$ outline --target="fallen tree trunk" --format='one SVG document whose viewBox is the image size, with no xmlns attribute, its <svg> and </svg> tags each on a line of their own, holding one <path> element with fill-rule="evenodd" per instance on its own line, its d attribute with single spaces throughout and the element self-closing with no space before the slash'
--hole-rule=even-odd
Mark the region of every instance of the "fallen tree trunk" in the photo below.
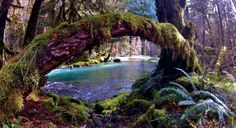
<svg viewBox="0 0 236 128">
<path fill-rule="evenodd" d="M 167 48 L 172 52 L 171 57 L 166 60 L 175 60 L 171 62 L 177 62 L 171 64 L 171 68 L 168 67 L 158 67 L 164 70 L 173 70 L 172 68 L 181 68 L 186 71 L 190 72 L 191 71 L 201 72 L 201 69 L 198 63 L 198 58 L 194 50 L 190 46 L 189 42 L 183 38 L 176 28 L 172 25 L 167 23 L 156 23 L 146 18 L 128 13 L 122 14 L 110 14 L 99 16 L 90 17 L 72 24 L 64 24 L 54 29 L 35 38 L 26 48 L 24 52 L 17 56 L 15 61 L 7 64 L 0 71 L 0 120 L 4 119 L 4 118 L 21 110 L 23 106 L 23 94 L 28 91 L 29 88 L 38 87 L 39 75 L 44 75 L 72 57 L 76 55 L 82 55 L 86 50 L 90 50 L 95 46 L 102 44 L 111 37 L 132 36 L 139 36 L 150 41 L 163 48 Z M 166 61 L 161 64 L 167 64 L 170 62 Z"/>
</svg>

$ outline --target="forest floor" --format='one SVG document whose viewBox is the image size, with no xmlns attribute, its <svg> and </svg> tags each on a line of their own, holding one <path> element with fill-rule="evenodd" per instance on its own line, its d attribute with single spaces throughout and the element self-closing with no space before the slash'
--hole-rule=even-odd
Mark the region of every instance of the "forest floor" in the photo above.
<svg viewBox="0 0 236 128">
<path fill-rule="evenodd" d="M 69 128 L 70 126 L 70 124 L 62 121 L 61 120 L 57 114 L 49 110 L 43 105 L 43 101 L 47 99 L 49 97 L 41 95 L 43 96 L 39 96 L 35 99 L 27 98 L 26 103 L 25 101 L 25 106 L 23 110 L 19 115 L 22 119 L 20 123 L 20 125 L 24 128 L 43 128 L 54 127 L 56 124 L 56 127 L 61 128 Z"/>
<path fill-rule="evenodd" d="M 23 128 L 85 128 L 89 127 L 104 128 L 123 128 L 125 127 L 142 128 L 144 124 L 146 126 L 155 126 L 161 124 L 165 124 L 162 126 L 166 126 L 165 120 L 161 120 L 156 122 L 155 123 L 156 117 L 165 117 L 162 119 L 173 120 L 169 123 L 176 126 L 181 125 L 182 127 L 182 123 L 187 123 L 194 128 L 200 127 L 195 123 L 191 123 L 187 118 L 187 122 L 183 122 L 181 123 L 177 120 L 169 116 L 185 113 L 186 107 L 179 106 L 175 100 L 171 100 L 167 102 L 159 103 L 159 101 L 165 101 L 165 97 L 156 97 L 159 98 L 155 101 L 150 101 L 143 99 L 136 98 L 132 99 L 132 96 L 126 93 L 113 98 L 98 102 L 94 103 L 89 103 L 83 102 L 73 99 L 69 97 L 58 97 L 57 95 L 53 94 L 38 93 L 33 91 L 26 99 L 24 109 L 19 113 L 15 122 Z M 217 89 L 215 90 L 217 94 L 224 98 L 224 103 L 229 107 L 232 112 L 236 113 L 236 89 L 234 84 L 233 88 L 229 89 L 230 86 L 225 86 L 224 89 Z M 207 118 L 202 119 L 200 128 L 211 127 L 223 127 L 221 123 L 219 123 L 215 115 L 206 116 L 203 112 L 202 116 Z M 228 125 L 236 127 L 236 123 L 233 118 L 227 121 Z M 196 117 L 190 115 L 189 119 L 196 119 Z M 132 100 L 129 101 L 125 100 L 127 97 L 131 98 Z M 216 85 L 211 87 L 217 87 Z M 124 101 L 126 102 L 119 102 Z"/>
<path fill-rule="evenodd" d="M 27 97 L 24 108 L 18 115 L 18 121 L 20 121 L 20 123 L 19 123 L 22 128 L 87 128 L 87 126 L 85 125 L 77 126 L 73 125 L 69 122 L 64 121 L 59 113 L 53 112 L 46 107 L 43 103 L 43 102 L 49 98 L 51 98 L 49 96 L 42 94 L 41 94 L 36 97 L 32 98 L 33 97 Z M 127 119 L 125 120 L 118 121 L 113 124 L 113 127 L 120 128 L 127 126 L 130 119 L 129 118 L 125 118 Z M 100 124 L 99 128 L 105 128 L 109 127 L 109 124 L 105 123 L 104 124 Z"/>
<path fill-rule="evenodd" d="M 46 107 L 46 106 L 42 103 L 50 97 L 43 94 L 41 94 L 36 97 L 28 97 L 25 102 L 25 106 L 22 112 L 19 113 L 18 118 L 18 122 L 20 119 L 20 124 L 22 128 L 72 128 L 76 127 L 83 128 L 87 127 L 86 125 L 76 126 L 75 126 L 68 122 L 64 121 L 61 117 L 59 113 L 53 112 Z M 117 122 L 113 122 L 112 127 L 121 128 L 126 127 L 124 126 L 129 126 L 129 123 L 135 115 L 134 115 L 130 117 L 126 117 L 125 119 L 116 121 Z M 169 111 L 168 108 L 170 111 L 174 113 L 182 110 L 178 109 L 174 109 L 172 108 L 177 108 L 175 104 L 171 104 L 164 107 Z M 233 107 L 236 106 L 236 98 L 232 99 L 229 99 L 229 103 L 230 108 L 234 108 L 233 112 L 236 112 L 236 109 Z M 105 128 L 110 127 L 109 124 L 104 123 L 99 126 L 101 128 Z M 205 127 L 211 126 L 211 121 L 209 120 L 205 120 L 206 122 Z M 141 127 L 143 126 L 137 126 L 137 128 Z M 234 121 L 235 125 L 236 127 L 236 123 Z"/>
</svg>

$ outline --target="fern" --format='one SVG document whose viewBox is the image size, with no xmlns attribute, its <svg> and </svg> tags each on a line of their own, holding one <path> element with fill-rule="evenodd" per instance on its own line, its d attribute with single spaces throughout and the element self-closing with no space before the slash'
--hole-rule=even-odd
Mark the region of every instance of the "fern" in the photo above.
<svg viewBox="0 0 236 128">
<path fill-rule="evenodd" d="M 174 68 L 179 71 L 180 71 L 187 77 L 191 84 L 194 91 L 197 91 L 196 85 L 194 83 L 190 75 L 183 70 L 179 68 Z"/>
<path fill-rule="evenodd" d="M 175 85 L 176 87 L 180 89 L 184 92 L 190 96 L 191 96 L 189 92 L 181 85 L 177 83 L 173 82 L 170 82 L 171 85 Z"/>
<path fill-rule="evenodd" d="M 204 75 L 201 76 L 199 75 L 195 72 L 193 72 L 192 75 L 196 76 L 198 80 L 201 84 L 201 85 L 205 87 L 204 84 L 205 86 L 205 80 L 206 76 Z"/>
<path fill-rule="evenodd" d="M 161 106 L 171 103 L 175 102 L 176 103 L 184 99 L 180 99 L 180 97 L 179 97 L 174 94 L 169 94 L 163 97 L 160 97 L 159 99 L 155 101 L 155 105 L 157 106 Z"/>
<path fill-rule="evenodd" d="M 192 93 L 192 97 L 194 98 L 209 99 L 210 98 L 211 99 L 216 103 L 222 106 L 227 112 L 228 113 L 231 115 L 234 115 L 232 111 L 217 97 L 213 94 L 207 91 L 196 91 Z"/>
<path fill-rule="evenodd" d="M 192 99 L 191 95 L 190 95 L 182 90 L 178 88 L 170 87 L 165 88 L 161 89 L 158 93 L 159 93 L 159 96 L 165 96 L 169 94 L 175 94 L 179 99 L 184 100 L 192 100 Z"/>
<path fill-rule="evenodd" d="M 178 104 L 178 106 L 191 106 L 197 104 L 192 100 L 182 100 L 184 101 L 180 101 Z"/>
<path fill-rule="evenodd" d="M 204 102 L 199 103 L 192 107 L 186 110 L 184 114 L 181 117 L 181 119 L 183 119 L 187 118 L 191 115 L 196 115 L 206 112 L 207 114 L 208 110 L 213 110 L 211 111 L 217 112 L 219 121 L 225 122 L 224 121 L 224 116 L 230 117 L 229 116 L 229 114 L 222 105 L 219 104 L 210 99 L 206 100 L 202 101 Z"/>
<path fill-rule="evenodd" d="M 155 127 L 156 125 L 156 128 L 170 127 L 171 123 L 176 122 L 178 122 L 180 117 L 180 114 L 175 114 L 171 115 L 168 115 L 164 117 L 158 117 L 153 120 L 152 119 L 152 123 Z"/>
</svg>

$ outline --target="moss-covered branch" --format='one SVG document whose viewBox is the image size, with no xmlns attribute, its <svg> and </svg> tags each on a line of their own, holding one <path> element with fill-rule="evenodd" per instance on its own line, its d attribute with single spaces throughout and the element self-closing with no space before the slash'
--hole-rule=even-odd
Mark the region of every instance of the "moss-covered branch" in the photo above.
<svg viewBox="0 0 236 128">
<path fill-rule="evenodd" d="M 166 23 L 157 23 L 149 19 L 139 16 L 128 13 L 122 14 L 110 14 L 99 16 L 90 17 L 70 25 L 66 24 L 62 25 L 59 33 L 53 33 L 53 39 L 48 42 L 49 44 L 38 54 L 37 59 L 37 66 L 40 71 L 44 74 L 51 70 L 70 58 L 75 55 L 82 54 L 86 50 L 91 49 L 95 46 L 105 42 L 108 39 L 112 37 L 131 36 L 139 36 L 150 41 L 155 43 L 163 48 L 168 48 L 173 52 L 171 60 L 181 60 L 183 64 L 176 64 L 171 68 L 175 68 L 180 65 L 181 66 L 177 68 L 181 68 L 187 70 L 196 71 L 200 70 L 197 57 L 195 52 L 190 46 L 187 40 L 186 41 L 173 25 Z M 169 62 L 163 62 L 167 64 Z"/>
<path fill-rule="evenodd" d="M 124 13 L 122 14 L 112 14 L 90 17 L 72 24 L 64 24 L 54 29 L 35 38 L 27 48 L 11 62 L 4 66 L 2 70 L 0 70 L 0 121 L 4 118 L 21 110 L 23 106 L 23 96 L 33 87 L 37 86 L 39 79 L 39 74 L 43 75 L 69 59 L 75 55 L 82 54 L 84 51 L 92 49 L 93 47 L 102 43 L 106 40 L 112 37 L 131 36 L 139 36 L 153 42 L 161 47 L 170 49 L 173 53 L 171 59 L 177 60 L 181 59 L 183 64 L 180 65 L 182 69 L 190 71 L 200 71 L 200 68 L 198 64 L 198 59 L 194 50 L 190 46 L 187 40 L 185 40 L 173 25 L 164 23 L 156 23 L 146 18 L 128 13 Z M 179 66 L 175 64 L 173 67 Z M 167 64 L 169 62 L 163 62 Z"/>
</svg>

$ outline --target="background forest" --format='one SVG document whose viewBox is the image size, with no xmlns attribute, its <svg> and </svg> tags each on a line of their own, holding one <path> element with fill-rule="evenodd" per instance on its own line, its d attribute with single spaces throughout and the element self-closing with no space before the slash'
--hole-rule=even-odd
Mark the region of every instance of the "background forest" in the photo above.
<svg viewBox="0 0 236 128">
<path fill-rule="evenodd" d="M 58 25 L 63 22 L 72 22 L 77 21 L 85 17 L 93 15 L 102 14 L 109 12 L 113 13 L 122 12 L 130 12 L 150 18 L 154 20 L 157 20 L 155 9 L 155 0 L 110 0 L 106 1 L 100 0 L 90 0 L 92 1 L 84 0 L 46 0 L 40 3 L 41 0 L 31 0 L 27 1 L 21 0 L 13 0 L 10 6 L 7 14 L 5 34 L 3 32 L 4 25 L 1 25 L 1 37 L 5 36 L 3 41 L 3 37 L 0 42 L 5 42 L 11 50 L 18 51 L 26 44 L 27 40 L 32 40 L 35 35 L 45 32 L 50 28 Z M 235 48 L 236 42 L 235 28 L 236 20 L 236 0 L 189 0 L 185 12 L 185 19 L 193 24 L 196 32 L 196 43 L 194 44 L 202 63 L 205 64 L 205 69 L 213 70 L 220 52 L 225 46 L 227 49 L 222 61 L 221 70 L 229 72 L 235 76 L 235 60 L 236 52 Z M 33 6 L 35 6 L 35 11 L 39 10 L 39 15 L 31 13 Z M 32 27 L 27 27 L 28 21 L 31 15 Z M 37 28 L 34 30 L 29 29 L 35 27 Z M 1 20 L 1 24 L 3 24 L 4 20 Z M 28 34 L 26 34 L 26 30 L 29 30 Z M 28 35 L 27 39 L 23 38 Z M 38 18 L 38 22 L 34 21 Z M 37 27 L 33 24 L 37 23 Z M 7 7 L 3 6 L 1 9 Z"/>
<path fill-rule="evenodd" d="M 236 0 L 0 0 L 0 122 L 4 128 L 29 127 L 83 127 L 102 127 L 132 127 L 136 128 L 143 127 L 193 127 L 235 127 L 236 93 Z M 122 57 L 130 59 L 133 55 L 140 57 L 150 57 L 139 62 L 123 62 Z M 67 82 L 66 73 L 72 80 Z M 67 71 L 76 73 L 71 76 Z M 152 71 L 143 71 L 151 67 Z M 141 76 L 134 76 L 140 72 Z M 122 63 L 127 67 L 121 67 Z M 72 91 L 73 95 L 69 95 Z"/>
<path fill-rule="evenodd" d="M 112 13 L 123 12 L 130 12 L 150 18 L 157 21 L 155 2 L 154 0 L 104 0 L 54 0 L 46 0 L 42 2 L 41 0 L 31 0 L 27 1 L 21 0 L 13 0 L 8 10 L 6 6 L 1 6 L 0 10 L 5 8 L 7 13 L 5 35 L 4 32 L 4 20 L 1 20 L 1 37 L 5 36 L 1 40 L 1 45 L 4 41 L 10 49 L 18 52 L 28 41 L 32 40 L 34 36 L 44 32 L 51 28 L 56 26 L 63 22 L 73 22 L 92 15 L 103 14 L 108 12 Z M 236 29 L 236 0 L 189 0 L 185 12 L 185 19 L 194 25 L 196 33 L 196 43 L 194 44 L 200 58 L 201 63 L 205 65 L 205 69 L 213 70 L 220 52 L 224 47 L 227 48 L 226 53 L 222 59 L 221 69 L 235 75 L 235 60 L 236 37 L 235 33 Z M 33 7 L 34 6 L 35 13 L 30 14 Z M 39 15 L 37 15 L 36 11 L 39 11 Z M 38 22 L 36 21 L 38 16 Z M 1 19 L 4 18 L 2 15 Z"/>
</svg>

